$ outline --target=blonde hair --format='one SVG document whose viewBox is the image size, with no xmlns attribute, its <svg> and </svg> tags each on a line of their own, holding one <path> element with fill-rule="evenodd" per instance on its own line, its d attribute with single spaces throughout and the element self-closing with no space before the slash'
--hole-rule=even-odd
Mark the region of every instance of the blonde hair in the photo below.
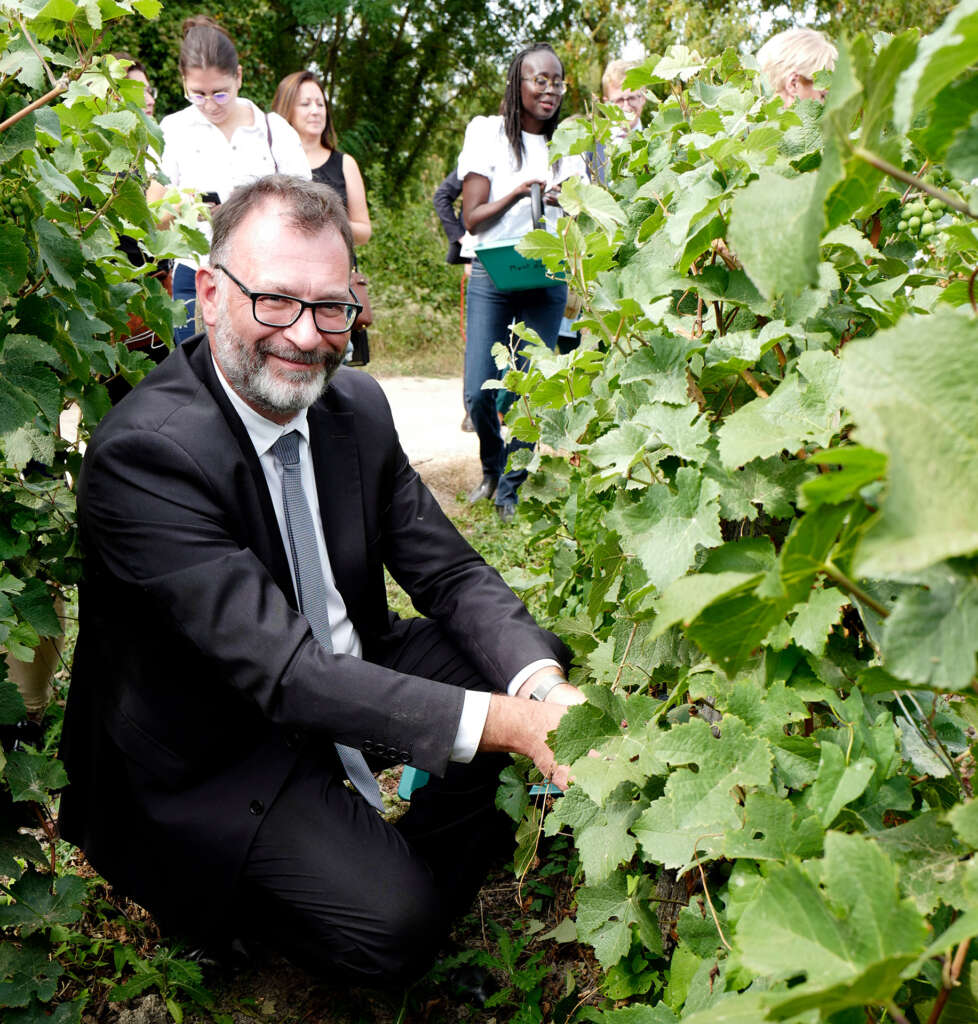
<svg viewBox="0 0 978 1024">
<path fill-rule="evenodd" d="M 640 62 L 623 59 L 617 59 L 610 62 L 605 69 L 601 81 L 602 93 L 605 97 L 613 87 L 620 88 L 628 71 L 638 66 Z"/>
<path fill-rule="evenodd" d="M 839 51 L 823 34 L 814 29 L 794 28 L 782 32 L 769 39 L 758 51 L 756 56 L 760 69 L 772 91 L 784 96 L 790 78 L 794 74 L 799 74 L 810 81 L 819 70 L 833 70 Z"/>
</svg>

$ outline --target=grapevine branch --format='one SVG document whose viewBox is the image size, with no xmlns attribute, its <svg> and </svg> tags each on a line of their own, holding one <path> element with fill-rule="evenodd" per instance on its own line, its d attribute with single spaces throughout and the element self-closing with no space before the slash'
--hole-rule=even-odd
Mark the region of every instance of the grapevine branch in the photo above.
<svg viewBox="0 0 978 1024">
<path fill-rule="evenodd" d="M 38 58 L 45 71 L 52 86 L 57 87 L 58 81 L 54 74 L 30 33 L 24 20 L 20 15 L 15 19 L 24 37 L 30 47 Z"/>
<path fill-rule="evenodd" d="M 68 76 L 66 74 L 56 81 L 53 88 L 47 93 L 35 100 L 0 123 L 0 132 L 5 131 L 36 110 L 44 106 L 67 90 L 69 82 Z"/>
<path fill-rule="evenodd" d="M 618 691 L 617 690 L 632 644 L 637 632 L 638 626 L 637 620 L 633 624 L 625 650 L 614 681 L 611 687 L 612 692 Z"/>
<path fill-rule="evenodd" d="M 959 984 L 958 980 L 965 962 L 971 939 L 966 939 L 959 946 L 950 965 L 945 967 L 944 976 L 944 985 L 938 995 L 931 1013 L 926 1024 L 937 1024 L 952 990 Z"/>
<path fill-rule="evenodd" d="M 955 210 L 972 219 L 978 219 L 978 215 L 964 202 L 956 196 L 921 180 L 914 175 L 892 164 L 875 154 L 861 147 L 856 147 L 853 151 L 854 155 L 888 175 L 936 198 Z"/>
<path fill-rule="evenodd" d="M 821 567 L 822 571 L 845 592 L 870 608 L 882 618 L 887 618 L 890 613 L 887 608 L 867 593 L 843 573 L 831 562 L 826 562 Z"/>
<path fill-rule="evenodd" d="M 695 848 L 693 852 L 703 887 L 705 897 L 720 939 L 726 950 L 732 952 L 732 947 L 725 936 L 720 923 L 711 898 L 704 870 L 701 863 L 698 852 Z M 701 839 L 713 837 L 722 837 L 721 833 L 706 835 L 699 837 Z"/>
</svg>

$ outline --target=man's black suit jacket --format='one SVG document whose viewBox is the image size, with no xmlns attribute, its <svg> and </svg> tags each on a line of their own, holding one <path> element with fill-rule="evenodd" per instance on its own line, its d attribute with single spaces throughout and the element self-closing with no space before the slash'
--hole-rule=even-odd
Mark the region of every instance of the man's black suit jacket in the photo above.
<svg viewBox="0 0 978 1024">
<path fill-rule="evenodd" d="M 87 450 L 77 493 L 86 574 L 80 590 L 80 627 L 61 747 L 70 783 L 63 796 L 60 819 L 63 836 L 86 850 L 95 867 L 125 893 L 176 925 L 220 914 L 260 822 L 305 745 L 340 742 L 438 774 L 446 768 L 464 697 L 456 688 L 374 665 L 398 638 L 398 620 L 387 610 L 384 565 L 409 595 L 419 612 L 440 622 L 482 677 L 499 690 L 524 666 L 539 658 L 567 659 L 560 640 L 538 627 L 499 576 L 461 538 L 406 460 L 380 385 L 361 372 L 341 368 L 309 413 L 310 442 L 331 567 L 363 646 L 363 659 L 323 652 L 297 608 L 289 568 L 264 475 L 250 439 L 217 379 L 206 338 L 195 338 L 178 348 L 102 421 Z"/>
</svg>

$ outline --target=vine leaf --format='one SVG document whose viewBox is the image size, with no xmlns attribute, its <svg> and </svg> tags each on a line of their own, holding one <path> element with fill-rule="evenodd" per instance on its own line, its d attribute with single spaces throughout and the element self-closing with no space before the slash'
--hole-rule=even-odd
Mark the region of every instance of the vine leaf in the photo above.
<svg viewBox="0 0 978 1024">
<path fill-rule="evenodd" d="M 918 957 L 930 937 L 924 917 L 900 894 L 895 866 L 872 840 L 831 832 L 826 837 L 824 862 L 805 864 L 794 861 L 771 869 L 767 882 L 739 920 L 736 941 L 741 961 L 752 969 L 783 980 L 803 974 L 806 981 L 782 992 L 768 992 L 763 1001 L 774 1018 L 782 1019 L 815 1007 L 826 1016 L 849 1007 L 885 1003 L 892 998 L 901 984 L 901 971 Z"/>
<path fill-rule="evenodd" d="M 909 319 L 867 341 L 854 341 L 843 349 L 841 382 L 844 400 L 858 426 L 854 436 L 862 443 L 887 455 L 890 466 L 879 518 L 869 527 L 857 551 L 854 569 L 859 575 L 884 579 L 978 550 L 978 525 L 973 514 L 978 500 L 978 435 L 973 414 L 973 397 L 978 384 L 978 322 L 943 307 L 927 318 L 929 336 L 941 339 L 941 358 L 920 358 L 920 324 Z"/>
<path fill-rule="evenodd" d="M 719 486 L 713 481 L 705 479 L 692 467 L 682 467 L 676 473 L 676 493 L 665 484 L 656 484 L 649 487 L 642 499 L 636 502 L 620 498 L 608 517 L 609 526 L 621 535 L 624 549 L 639 558 L 651 582 L 659 589 L 663 589 L 686 572 L 692 564 L 699 547 L 711 548 L 722 544 L 719 521 Z"/>
<path fill-rule="evenodd" d="M 766 170 L 734 198 L 730 220 L 729 239 L 747 273 L 762 295 L 769 299 L 800 294 L 802 290 L 818 284 L 819 238 L 823 222 L 821 204 L 816 202 L 816 176 L 809 174 L 790 179 Z M 776 247 L 769 243 L 774 234 L 780 238 Z"/>
<path fill-rule="evenodd" d="M 978 580 L 972 575 L 965 575 L 946 564 L 927 572 L 921 580 L 925 586 L 908 590 L 901 594 L 884 624 L 881 645 L 888 671 L 901 680 L 945 690 L 962 690 L 969 686 L 975 674 L 978 645 Z"/>
<path fill-rule="evenodd" d="M 973 64 L 975 49 L 978 44 L 978 0 L 964 0 L 957 4 L 940 27 L 920 42 L 915 60 L 901 75 L 897 83 L 893 105 L 893 119 L 899 134 L 909 131 L 914 114 L 921 110 L 940 90 Z"/>
<path fill-rule="evenodd" d="M 829 740 L 821 744 L 821 758 L 815 782 L 807 793 L 807 807 L 818 816 L 824 829 L 830 827 L 842 809 L 860 797 L 866 789 L 876 768 L 876 762 L 869 757 L 861 758 L 850 764 L 846 764 L 845 755 L 839 746 Z"/>
<path fill-rule="evenodd" d="M 840 424 L 838 404 L 840 367 L 838 361 L 830 352 L 812 351 L 802 354 L 797 363 L 797 372 L 789 373 L 769 398 L 753 400 L 728 417 L 719 431 L 719 452 L 722 464 L 730 470 L 754 459 L 777 455 L 783 450 L 796 451 L 809 441 L 826 448 Z"/>
<path fill-rule="evenodd" d="M 618 872 L 604 882 L 581 889 L 578 894 L 577 924 L 579 937 L 592 945 L 602 966 L 608 969 L 629 953 L 633 926 L 638 929 L 640 936 L 651 953 L 662 953 L 661 938 L 651 903 L 651 881 L 645 877 L 631 877 Z"/>
<path fill-rule="evenodd" d="M 652 803 L 633 827 L 646 857 L 670 868 L 685 868 L 694 861 L 697 852 L 706 853 L 722 849 L 723 833 L 741 827 L 741 812 L 732 791 L 736 786 L 751 787 L 768 785 L 771 776 L 772 754 L 768 742 L 754 735 L 740 719 L 727 714 L 718 725 L 720 736 L 715 736 L 708 722 L 695 719 L 664 732 L 653 741 L 656 756 L 677 768 L 668 778 L 663 796 Z"/>
<path fill-rule="evenodd" d="M 741 828 L 727 833 L 724 842 L 724 855 L 729 859 L 744 857 L 756 860 L 770 860 L 785 861 L 792 855 L 803 859 L 819 855 L 822 849 L 824 829 L 817 819 L 811 816 L 801 818 L 794 812 L 791 803 L 771 794 L 753 793 L 746 798 L 744 806 L 744 820 Z"/>
<path fill-rule="evenodd" d="M 86 894 L 86 882 L 77 875 L 67 875 L 56 878 L 52 890 L 51 877 L 29 869 L 10 887 L 15 902 L 0 906 L 0 927 L 18 927 L 22 935 L 30 935 L 42 928 L 46 928 L 56 924 L 67 925 L 79 920 L 82 915 L 81 904 Z"/>
<path fill-rule="evenodd" d="M 33 995 L 42 1001 L 49 1001 L 55 994 L 63 969 L 57 959 L 51 959 L 48 946 L 35 940 L 25 943 L 20 949 L 10 941 L 0 942 L 0 1007 L 25 1007 Z"/>
</svg>

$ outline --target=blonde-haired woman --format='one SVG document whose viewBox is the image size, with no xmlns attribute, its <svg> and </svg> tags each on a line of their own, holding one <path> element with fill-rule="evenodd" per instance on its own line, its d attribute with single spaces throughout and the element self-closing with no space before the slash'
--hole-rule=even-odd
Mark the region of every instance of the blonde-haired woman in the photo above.
<svg viewBox="0 0 978 1024">
<path fill-rule="evenodd" d="M 337 142 L 330 107 L 319 79 L 310 70 L 292 73 L 281 81 L 276 91 L 272 106 L 273 112 L 284 118 L 298 134 L 314 180 L 333 187 L 344 201 L 356 245 L 365 244 L 371 237 L 371 225 L 362 175 L 355 159 L 337 148 Z"/>
<path fill-rule="evenodd" d="M 772 91 L 781 96 L 786 106 L 790 106 L 796 99 L 813 99 L 824 102 L 826 90 L 815 88 L 814 77 L 817 72 L 823 70 L 833 70 L 838 56 L 837 48 L 821 33 L 816 30 L 804 28 L 794 28 L 775 35 L 762 46 L 756 56 L 762 73 Z"/>
</svg>

